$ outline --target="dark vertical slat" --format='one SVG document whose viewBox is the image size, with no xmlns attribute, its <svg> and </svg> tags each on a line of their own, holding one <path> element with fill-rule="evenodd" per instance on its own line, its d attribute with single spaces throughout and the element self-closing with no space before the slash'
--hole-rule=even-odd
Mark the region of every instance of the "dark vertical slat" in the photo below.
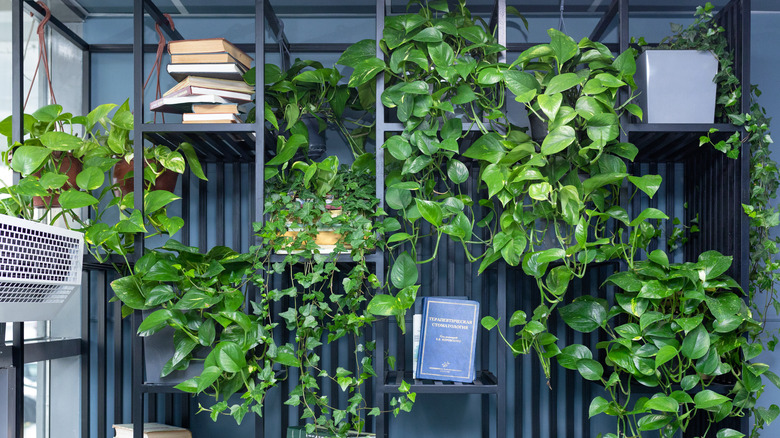
<svg viewBox="0 0 780 438">
<path fill-rule="evenodd" d="M 89 310 L 92 286 L 91 277 L 87 271 L 82 277 L 81 300 L 81 342 L 82 346 L 81 363 L 81 394 L 85 395 L 90 394 L 90 357 L 89 338 L 90 340 Z M 90 436 L 91 414 L 89 396 L 81 396 L 81 434 L 82 438 L 87 438 Z"/>
<path fill-rule="evenodd" d="M 192 198 L 191 197 L 191 176 L 190 172 L 185 172 L 182 176 L 182 183 L 181 187 L 182 193 L 182 218 L 184 222 L 184 225 L 181 231 L 181 240 L 184 245 L 189 245 L 190 239 L 190 223 Z"/>
<path fill-rule="evenodd" d="M 208 192 L 208 183 L 202 180 L 198 180 L 198 213 L 199 217 L 198 228 L 198 245 L 203 251 L 208 247 L 208 206 L 207 202 Z M 208 168 L 212 167 L 208 164 L 203 168 L 207 176 L 210 173 Z"/>
<path fill-rule="evenodd" d="M 225 242 L 225 214 L 226 216 L 225 203 L 226 190 L 225 183 L 225 163 L 216 163 L 216 180 L 217 184 L 216 191 L 216 245 L 220 246 L 224 246 Z"/>
<path fill-rule="evenodd" d="M 97 272 L 97 288 L 96 292 L 97 306 L 97 372 L 98 376 L 97 383 L 97 426 L 98 434 L 100 435 L 108 432 L 106 428 L 107 423 L 106 420 L 107 411 L 106 407 L 107 389 L 107 377 L 106 373 L 107 355 L 107 338 L 106 334 L 107 330 L 107 307 L 106 284 L 106 271 L 102 270 Z"/>
<path fill-rule="evenodd" d="M 12 325 L 12 352 L 11 367 L 8 371 L 9 378 L 8 391 L 8 437 L 23 438 L 24 410 L 24 384 L 23 379 L 24 371 L 24 327 L 22 322 L 14 322 Z"/>
<path fill-rule="evenodd" d="M 124 344 L 122 316 L 121 310 L 122 306 L 122 302 L 116 301 L 113 306 L 114 317 L 114 324 L 113 331 L 114 337 L 113 341 L 114 363 L 114 415 L 113 422 L 118 424 L 125 423 L 123 411 L 124 405 L 123 389 L 124 363 Z"/>
<path fill-rule="evenodd" d="M 144 120 L 143 88 L 144 62 L 143 56 L 144 22 L 144 0 L 134 0 L 133 23 L 133 46 L 134 80 L 133 84 L 134 96 L 133 100 L 135 113 L 133 138 L 134 142 L 134 157 L 143 157 L 143 133 L 142 129 Z M 142 390 L 143 378 L 143 371 L 141 367 L 143 356 L 143 350 L 141 339 L 134 335 L 141 321 L 141 315 L 139 311 L 135 311 L 132 316 L 132 414 L 134 429 L 132 438 L 142 438 L 143 430 L 143 394 Z M 137 200 L 143 193 L 143 176 L 142 168 L 144 160 L 140 159 L 134 161 L 134 173 L 139 176 L 134 179 L 135 206 L 143 213 L 143 203 Z M 137 257 L 143 255 L 144 242 L 143 237 L 140 233 L 135 236 L 134 242 Z"/>
<path fill-rule="evenodd" d="M 232 226 L 233 230 L 232 239 L 232 248 L 243 251 L 242 244 L 244 241 L 242 238 L 242 224 L 241 224 L 243 199 L 242 194 L 242 184 L 240 183 L 241 173 L 241 164 L 237 162 L 232 164 L 232 192 L 234 195 L 232 202 Z M 249 225 L 251 231 L 251 222 Z"/>
</svg>

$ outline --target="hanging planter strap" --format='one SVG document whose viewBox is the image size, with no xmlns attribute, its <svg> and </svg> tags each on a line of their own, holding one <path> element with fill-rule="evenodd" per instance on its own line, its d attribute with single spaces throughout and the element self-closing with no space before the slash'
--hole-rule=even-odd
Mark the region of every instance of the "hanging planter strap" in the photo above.
<svg viewBox="0 0 780 438">
<path fill-rule="evenodd" d="M 50 20 L 52 15 L 50 10 L 44 2 L 38 0 L 37 4 L 45 11 L 45 15 L 38 26 L 37 31 L 39 42 L 39 53 L 38 60 L 24 104 L 25 109 L 29 100 L 42 60 L 48 84 L 48 88 L 53 102 L 55 105 L 57 103 L 51 80 L 49 64 L 48 63 L 47 47 L 45 37 L 45 27 Z"/>
<path fill-rule="evenodd" d="M 156 72 L 156 82 L 155 99 L 158 99 L 162 97 L 160 82 L 160 74 L 163 55 L 167 42 L 163 34 L 159 23 L 155 23 L 155 29 L 159 38 L 155 61 L 149 74 L 142 88 L 145 90 L 152 75 L 152 74 Z M 164 15 L 168 21 L 171 30 L 176 29 L 171 15 L 166 13 Z M 154 121 L 156 124 L 156 118 L 157 114 L 155 111 L 154 117 Z M 162 118 L 163 123 L 165 122 L 163 113 Z"/>
</svg>

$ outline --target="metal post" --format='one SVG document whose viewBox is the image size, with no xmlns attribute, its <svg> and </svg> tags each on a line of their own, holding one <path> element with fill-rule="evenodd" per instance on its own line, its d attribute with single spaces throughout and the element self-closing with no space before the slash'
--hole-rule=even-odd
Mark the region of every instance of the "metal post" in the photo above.
<svg viewBox="0 0 780 438">
<path fill-rule="evenodd" d="M 254 179 L 255 183 L 254 206 L 254 216 L 251 222 L 259 222 L 263 220 L 264 210 L 264 183 L 265 151 L 264 118 L 261 110 L 257 114 L 254 128 L 255 138 L 255 156 Z M 266 0 L 255 0 L 255 37 L 256 101 L 259 107 L 264 100 L 264 86 L 265 42 Z M 254 415 L 255 438 L 261 438 L 265 435 L 263 418 L 258 415 Z M 241 233 L 237 228 L 234 232 Z"/>
</svg>

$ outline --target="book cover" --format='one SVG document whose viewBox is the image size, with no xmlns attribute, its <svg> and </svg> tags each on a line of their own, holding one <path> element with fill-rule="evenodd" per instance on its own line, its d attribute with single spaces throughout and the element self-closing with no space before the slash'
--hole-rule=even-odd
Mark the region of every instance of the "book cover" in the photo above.
<svg viewBox="0 0 780 438">
<path fill-rule="evenodd" d="M 224 114 L 228 113 L 233 114 L 239 114 L 239 108 L 237 104 L 234 103 L 230 104 L 192 104 L 192 112 L 199 114 Z"/>
<path fill-rule="evenodd" d="M 193 86 L 186 86 L 186 87 L 179 89 L 168 94 L 164 97 L 179 97 L 205 95 L 213 95 L 221 97 L 231 102 L 241 102 L 243 103 L 252 101 L 252 94 L 239 92 L 229 91 L 213 88 L 208 88 Z"/>
<path fill-rule="evenodd" d="M 187 64 L 210 63 L 233 63 L 238 62 L 248 69 L 252 65 L 243 63 L 241 60 L 234 57 L 227 52 L 220 52 L 218 53 L 205 53 L 183 54 L 177 54 L 171 55 L 171 63 L 176 64 Z"/>
<path fill-rule="evenodd" d="M 184 123 L 242 123 L 242 120 L 234 114 L 230 113 L 216 114 L 218 113 L 208 113 L 204 114 L 200 113 L 184 113 L 182 121 Z"/>
<path fill-rule="evenodd" d="M 252 58 L 230 42 L 223 38 L 212 38 L 208 39 L 196 39 L 172 41 L 168 43 L 168 52 L 171 54 L 184 54 L 211 53 L 226 52 L 247 66 L 251 65 Z"/>
<path fill-rule="evenodd" d="M 413 378 L 417 380 L 417 366 L 418 362 L 420 338 L 422 322 L 423 297 L 416 297 L 414 305 L 414 313 L 412 317 L 412 366 Z M 466 300 L 467 296 L 446 296 L 450 299 Z"/>
<path fill-rule="evenodd" d="M 196 95 L 192 96 L 168 96 L 155 100 L 150 103 L 150 111 L 172 113 L 185 113 L 192 112 L 193 104 L 226 104 L 230 101 L 217 95 Z"/>
<path fill-rule="evenodd" d="M 168 64 L 166 70 L 175 80 L 180 81 L 190 76 L 194 75 L 202 77 L 232 80 L 239 81 L 243 81 L 243 75 L 247 70 L 244 66 L 238 63 L 201 63 L 199 64 Z"/>
<path fill-rule="evenodd" d="M 292 426 L 287 428 L 286 438 L 329 438 L 336 437 L 336 435 L 323 428 L 314 429 L 315 431 L 307 434 L 305 426 Z M 375 438 L 377 435 L 370 433 L 363 433 L 359 434 L 351 431 L 346 436 L 351 437 Z"/>
<path fill-rule="evenodd" d="M 179 427 L 156 423 L 145 423 L 143 437 L 146 438 L 191 438 L 192 436 L 191 432 L 187 429 Z M 112 426 L 115 432 L 115 438 L 133 438 L 133 424 L 114 424 Z"/>
<path fill-rule="evenodd" d="M 242 80 L 233 80 L 195 76 L 188 76 L 166 92 L 165 92 L 163 96 L 167 96 L 177 91 L 189 86 L 216 89 L 241 93 L 251 94 L 255 91 L 254 87 L 249 85 Z"/>
<path fill-rule="evenodd" d="M 417 370 L 418 379 L 429 379 L 471 383 L 475 377 L 475 370 L 474 365 L 475 359 L 477 331 L 479 323 L 479 303 L 475 301 L 435 297 L 426 297 L 423 301 L 422 322 Z"/>
</svg>

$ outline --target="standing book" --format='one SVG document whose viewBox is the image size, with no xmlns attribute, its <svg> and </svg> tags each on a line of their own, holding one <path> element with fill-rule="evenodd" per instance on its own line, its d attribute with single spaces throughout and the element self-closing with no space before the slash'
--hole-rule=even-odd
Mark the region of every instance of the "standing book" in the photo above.
<svg viewBox="0 0 780 438">
<path fill-rule="evenodd" d="M 426 297 L 423 301 L 422 321 L 416 378 L 471 383 L 475 377 L 475 364 L 476 343 L 479 315 L 479 303 L 475 301 L 435 297 Z"/>
<path fill-rule="evenodd" d="M 325 429 L 318 427 L 312 433 L 308 433 L 305 426 L 292 426 L 287 428 L 286 438 L 333 438 L 338 436 Z M 350 438 L 354 437 L 375 438 L 377 435 L 370 433 L 364 433 L 358 434 L 357 432 L 349 431 L 346 436 Z"/>
</svg>

